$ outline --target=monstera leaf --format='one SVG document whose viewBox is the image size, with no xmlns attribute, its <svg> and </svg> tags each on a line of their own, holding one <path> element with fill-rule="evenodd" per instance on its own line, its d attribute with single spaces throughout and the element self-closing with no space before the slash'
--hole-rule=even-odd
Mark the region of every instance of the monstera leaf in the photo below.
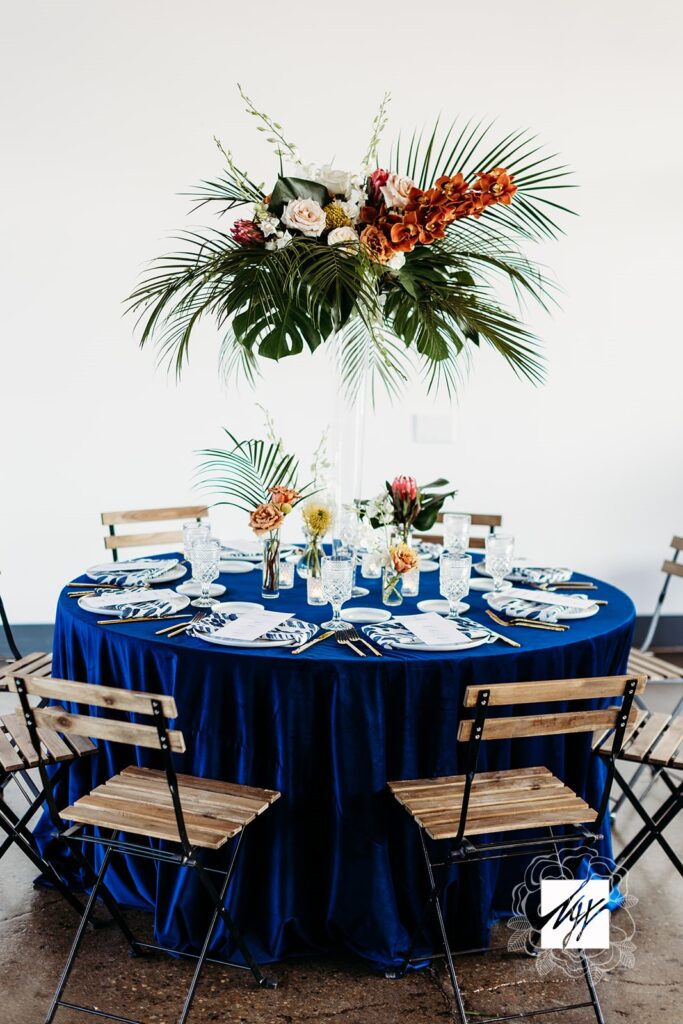
<svg viewBox="0 0 683 1024">
<path fill-rule="evenodd" d="M 294 177 L 278 177 L 277 181 L 272 193 L 268 206 L 270 212 L 280 217 L 285 204 L 294 199 L 310 198 L 317 202 L 323 207 L 330 202 L 330 196 L 327 188 L 318 182 Z"/>
</svg>

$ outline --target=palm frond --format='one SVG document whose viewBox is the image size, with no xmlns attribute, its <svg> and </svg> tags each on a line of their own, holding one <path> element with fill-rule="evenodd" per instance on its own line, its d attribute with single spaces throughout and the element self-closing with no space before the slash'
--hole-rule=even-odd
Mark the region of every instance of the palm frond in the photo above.
<svg viewBox="0 0 683 1024">
<path fill-rule="evenodd" d="M 270 501 L 270 488 L 280 485 L 295 488 L 299 466 L 298 459 L 293 455 L 285 453 L 280 442 L 270 443 L 257 439 L 239 441 L 236 436 L 224 428 L 232 446 L 228 449 L 205 449 L 201 453 L 205 458 L 198 468 L 202 486 L 226 498 L 215 504 L 225 504 L 250 513 L 257 505 Z M 311 483 L 300 489 L 302 497 L 311 493 Z"/>
<path fill-rule="evenodd" d="M 352 402 L 358 394 L 364 382 L 369 380 L 373 405 L 375 398 L 377 385 L 380 384 L 392 399 L 399 397 L 410 374 L 410 357 L 406 349 L 379 323 L 368 325 L 358 316 L 342 331 L 338 342 L 341 346 L 340 355 L 342 388 L 348 401 Z"/>
</svg>

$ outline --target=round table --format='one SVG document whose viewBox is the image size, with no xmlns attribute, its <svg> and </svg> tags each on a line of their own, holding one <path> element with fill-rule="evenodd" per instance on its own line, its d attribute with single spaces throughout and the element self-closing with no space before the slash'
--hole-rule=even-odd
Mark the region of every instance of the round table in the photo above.
<svg viewBox="0 0 683 1024">
<path fill-rule="evenodd" d="M 565 633 L 516 628 L 506 631 L 523 645 L 518 650 L 499 642 L 462 653 L 384 652 L 383 657 L 359 657 L 330 638 L 295 658 L 288 649 L 258 650 L 217 647 L 196 639 L 155 637 L 156 622 L 103 627 L 63 591 L 57 608 L 53 674 L 57 677 L 166 693 L 175 697 L 188 751 L 176 760 L 180 772 L 280 790 L 283 797 L 248 830 L 229 902 L 261 961 L 346 949 L 384 968 L 399 964 L 426 894 L 417 828 L 385 788 L 387 781 L 458 774 L 464 769 L 456 738 L 465 687 L 470 684 L 618 674 L 625 670 L 635 616 L 632 600 L 617 589 L 598 581 L 596 596 L 609 602 L 595 617 L 574 621 Z M 174 867 L 116 857 L 107 880 L 120 902 L 154 911 L 157 939 L 180 950 L 195 950 L 207 928 L 201 896 Z M 484 945 L 494 916 L 509 913 L 511 888 L 522 876 L 524 865 L 510 859 L 454 871 L 445 898 L 445 913 L 454 944 L 464 948 Z M 603 776 L 601 764 L 590 756 L 589 736 L 575 734 L 483 744 L 479 770 L 545 765 L 594 806 Z M 132 762 L 154 765 L 154 753 L 101 743 L 99 755 L 74 764 L 57 798 L 64 805 Z M 308 607 L 304 580 L 267 604 L 319 623 L 329 616 L 329 607 Z M 220 577 L 228 590 L 223 600 L 260 600 L 260 571 Z M 469 593 L 470 618 L 490 624 L 481 592 Z M 351 603 L 381 605 L 380 580 L 360 580 L 371 593 Z M 438 596 L 437 572 L 421 575 L 419 599 Z M 218 931 L 213 949 L 221 956 L 233 955 L 227 935 Z M 41 846 L 50 847 L 50 825 L 44 818 L 36 830 Z M 401 611 L 414 613 L 417 599 L 405 599 Z M 610 853 L 608 836 L 600 852 Z M 63 858 L 62 846 L 50 855 Z"/>
</svg>

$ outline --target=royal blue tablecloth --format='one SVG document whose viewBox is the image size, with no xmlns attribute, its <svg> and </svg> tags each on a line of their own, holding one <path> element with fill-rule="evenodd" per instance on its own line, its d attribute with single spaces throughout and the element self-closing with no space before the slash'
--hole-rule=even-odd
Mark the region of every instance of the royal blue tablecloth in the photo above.
<svg viewBox="0 0 683 1024">
<path fill-rule="evenodd" d="M 595 617 L 573 622 L 567 633 L 509 629 L 523 646 L 519 651 L 499 642 L 467 653 L 399 653 L 362 659 L 329 639 L 295 658 L 286 648 L 268 651 L 219 648 L 184 636 L 173 640 L 155 636 L 155 622 L 102 627 L 64 591 L 59 598 L 54 645 L 54 676 L 173 694 L 188 751 L 176 760 L 180 772 L 280 790 L 283 797 L 248 829 L 229 901 L 260 961 L 337 950 L 351 951 L 382 967 L 399 964 L 426 893 L 417 827 L 387 791 L 386 781 L 462 773 L 463 751 L 455 741 L 467 684 L 601 675 L 624 672 L 636 613 L 629 597 L 603 582 L 595 595 L 610 602 Z M 208 910 L 192 873 L 142 860 L 115 859 L 107 878 L 121 902 L 154 911 L 157 940 L 180 950 L 196 950 L 205 934 Z M 455 946 L 484 945 L 493 916 L 509 912 L 512 886 L 523 876 L 524 864 L 513 859 L 454 871 L 446 895 L 446 919 Z M 481 770 L 546 765 L 594 806 L 603 776 L 585 734 L 482 744 Z M 154 752 L 101 744 L 98 756 L 74 764 L 57 798 L 65 805 L 131 762 L 154 765 Z M 267 605 L 318 622 L 329 617 L 329 608 L 307 606 L 304 580 Z M 222 576 L 227 599 L 260 600 L 260 572 Z M 422 574 L 419 599 L 438 596 L 438 573 Z M 471 592 L 471 617 L 490 625 L 481 593 Z M 352 604 L 380 604 L 380 581 L 361 581 L 372 591 Z M 49 839 L 50 823 L 44 818 L 36 830 L 40 843 L 62 858 Z M 232 955 L 228 936 L 219 930 L 213 948 L 221 956 Z M 405 599 L 402 611 L 415 611 L 416 599 Z M 428 952 L 427 935 L 417 952 Z M 609 856 L 608 838 L 600 851 Z"/>
</svg>

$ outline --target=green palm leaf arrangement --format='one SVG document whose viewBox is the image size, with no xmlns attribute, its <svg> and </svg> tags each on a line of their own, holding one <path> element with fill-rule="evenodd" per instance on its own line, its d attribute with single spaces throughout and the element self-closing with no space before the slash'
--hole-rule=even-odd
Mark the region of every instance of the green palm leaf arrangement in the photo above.
<svg viewBox="0 0 683 1024">
<path fill-rule="evenodd" d="M 375 120 L 369 147 L 358 174 L 302 163 L 295 146 L 285 140 L 281 127 L 244 97 L 249 112 L 274 146 L 281 170 L 269 194 L 236 165 L 231 154 L 220 147 L 226 166 L 217 178 L 204 181 L 192 194 L 195 207 L 212 208 L 221 216 L 246 205 L 250 213 L 225 231 L 216 228 L 183 232 L 179 250 L 156 259 L 128 300 L 128 308 L 139 316 L 140 345 L 156 344 L 160 357 L 180 376 L 187 363 L 193 331 L 202 319 L 213 318 L 220 333 L 220 368 L 227 380 L 240 375 L 253 384 L 263 359 L 278 360 L 316 349 L 337 340 L 345 389 L 352 398 L 369 373 L 393 395 L 399 392 L 416 359 L 428 388 L 455 392 L 469 357 L 483 342 L 493 347 L 518 375 L 537 383 L 544 378 L 540 342 L 496 294 L 502 283 L 517 302 L 528 299 L 548 309 L 553 302 L 554 285 L 524 249 L 563 233 L 558 219 L 571 211 L 556 198 L 568 186 L 568 168 L 543 151 L 532 133 L 517 130 L 498 140 L 491 124 L 457 122 L 395 141 L 384 170 L 376 155 L 387 117 L 387 96 Z"/>
</svg>

